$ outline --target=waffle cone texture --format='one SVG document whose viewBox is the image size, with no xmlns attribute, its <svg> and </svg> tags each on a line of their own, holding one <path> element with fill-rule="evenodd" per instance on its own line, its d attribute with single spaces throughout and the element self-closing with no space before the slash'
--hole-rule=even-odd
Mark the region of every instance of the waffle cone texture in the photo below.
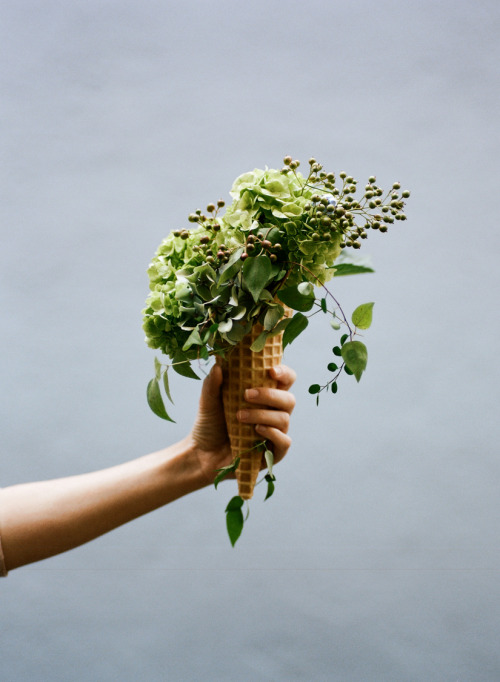
<svg viewBox="0 0 500 682">
<path fill-rule="evenodd" d="M 255 408 L 264 407 L 253 403 L 249 405 L 244 399 L 245 390 L 252 387 L 267 387 L 276 388 L 278 382 L 269 377 L 268 370 L 281 363 L 283 354 L 282 343 L 283 332 L 268 338 L 262 351 L 254 352 L 249 349 L 264 328 L 260 324 L 256 324 L 242 340 L 228 352 L 225 358 L 217 357 L 216 361 L 221 366 L 223 373 L 222 398 L 227 429 L 233 457 L 240 457 L 239 465 L 236 471 L 236 478 L 238 482 L 238 493 L 244 499 L 251 499 L 263 459 L 263 447 L 253 447 L 261 440 L 256 433 L 254 424 L 247 424 L 239 422 L 236 415 L 239 410 L 250 407 Z M 285 316 L 289 317 L 293 311 L 285 308 Z"/>
</svg>

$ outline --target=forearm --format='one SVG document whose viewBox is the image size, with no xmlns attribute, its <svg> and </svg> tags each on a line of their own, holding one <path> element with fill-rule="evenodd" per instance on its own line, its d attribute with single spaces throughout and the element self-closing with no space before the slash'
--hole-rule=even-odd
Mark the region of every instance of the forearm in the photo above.
<svg viewBox="0 0 500 682">
<path fill-rule="evenodd" d="M 195 453 L 187 439 L 166 449 L 105 470 L 61 479 L 17 485 L 0 490 L 0 529 L 7 568 L 12 569 L 66 551 L 89 541 L 119 526 L 204 486 L 206 482 L 202 477 Z"/>
</svg>

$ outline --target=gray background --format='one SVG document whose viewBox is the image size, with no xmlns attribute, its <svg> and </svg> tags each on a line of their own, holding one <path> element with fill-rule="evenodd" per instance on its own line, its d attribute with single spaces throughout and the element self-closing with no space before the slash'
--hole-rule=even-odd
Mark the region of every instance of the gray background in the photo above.
<svg viewBox="0 0 500 682">
<path fill-rule="evenodd" d="M 383 187 L 398 179 L 412 191 L 407 221 L 363 244 L 378 274 L 338 280 L 333 289 L 348 311 L 363 301 L 376 300 L 374 324 L 366 335 L 371 361 L 360 385 L 348 379 L 316 408 L 306 386 L 324 376 L 334 337 L 318 320 L 287 352 L 285 361 L 298 371 L 292 450 L 279 469 L 275 498 L 263 504 L 257 492 L 243 536 L 233 551 L 225 535 L 223 508 L 235 489 L 229 484 L 188 497 L 71 553 L 14 571 L 0 585 L 1 681 L 264 680 L 476 681 L 500 679 L 498 643 L 500 597 L 498 535 L 498 296 L 497 253 L 499 5 L 494 0 L 422 2 L 207 2 L 3 0 L 1 54 L 2 97 L 1 270 L 2 484 L 62 476 L 109 466 L 159 448 L 185 435 L 195 414 L 199 385 L 179 378 L 174 384 L 176 426 L 167 424 L 150 414 L 144 398 L 155 355 L 143 343 L 140 314 L 147 292 L 146 267 L 159 242 L 172 229 L 187 225 L 186 214 L 227 193 L 235 176 L 253 167 L 279 167 L 285 153 L 305 162 L 313 154 L 331 170 L 351 173 L 363 183 L 374 172 Z"/>
</svg>

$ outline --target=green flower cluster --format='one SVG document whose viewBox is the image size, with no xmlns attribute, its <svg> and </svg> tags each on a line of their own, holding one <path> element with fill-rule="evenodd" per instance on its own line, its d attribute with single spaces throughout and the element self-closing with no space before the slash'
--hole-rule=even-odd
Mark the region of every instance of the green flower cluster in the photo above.
<svg viewBox="0 0 500 682">
<path fill-rule="evenodd" d="M 261 230 L 271 242 L 282 244 L 282 261 L 290 271 L 291 280 L 325 283 L 333 276 L 332 265 L 340 253 L 341 232 L 332 229 L 331 220 L 324 230 L 318 230 L 316 217 L 317 207 L 313 201 L 317 192 L 300 173 L 286 173 L 268 168 L 264 170 L 256 169 L 237 178 L 231 190 L 233 200 L 224 217 L 227 232 L 236 229 L 246 232 L 254 230 Z"/>
<path fill-rule="evenodd" d="M 160 245 L 149 267 L 150 293 L 143 312 L 147 344 L 170 357 L 176 370 L 192 376 L 189 361 L 200 358 L 207 359 L 211 353 L 220 353 L 239 342 L 257 321 L 264 326 L 264 336 L 258 345 L 262 345 L 267 336 L 285 330 L 285 338 L 288 343 L 306 328 L 303 320 L 283 319 L 283 302 L 301 313 L 311 309 L 315 302 L 312 286 L 322 286 L 335 275 L 364 272 L 368 269 L 346 264 L 346 259 L 339 256 L 345 247 L 359 248 L 369 228 L 384 232 L 396 220 L 406 220 L 402 211 L 408 192 L 401 192 L 399 182 L 384 197 L 373 176 L 369 178 L 363 196 L 356 200 L 356 181 L 345 173 L 338 174 L 326 173 L 316 159 L 310 159 L 307 177 L 297 171 L 299 162 L 285 156 L 283 169 L 256 169 L 239 176 L 231 188 L 232 203 L 221 216 L 224 200 L 208 205 L 204 214 L 200 209 L 189 215 L 193 229 L 174 230 Z"/>
</svg>

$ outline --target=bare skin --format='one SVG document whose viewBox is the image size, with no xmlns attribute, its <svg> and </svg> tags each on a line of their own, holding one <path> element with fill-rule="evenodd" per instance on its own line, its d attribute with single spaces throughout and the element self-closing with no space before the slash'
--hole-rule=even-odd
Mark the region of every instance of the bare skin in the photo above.
<svg viewBox="0 0 500 682">
<path fill-rule="evenodd" d="M 0 531 L 6 567 L 9 570 L 70 550 L 140 516 L 213 483 L 216 470 L 230 463 L 232 459 L 225 424 L 220 394 L 223 374 L 216 364 L 203 383 L 198 412 L 193 428 L 186 438 L 166 448 L 123 464 L 99 471 L 65 478 L 17 485 L 0 490 Z M 283 365 L 269 371 L 278 382 L 278 388 L 257 388 L 257 396 L 245 395 L 248 406 L 247 414 L 238 413 L 238 419 L 255 425 L 259 436 L 270 441 L 274 448 L 275 462 L 280 462 L 292 443 L 287 433 L 291 414 L 295 404 L 294 396 L 288 392 L 295 380 L 295 372 Z M 252 410 L 252 402 L 266 407 Z"/>
</svg>

